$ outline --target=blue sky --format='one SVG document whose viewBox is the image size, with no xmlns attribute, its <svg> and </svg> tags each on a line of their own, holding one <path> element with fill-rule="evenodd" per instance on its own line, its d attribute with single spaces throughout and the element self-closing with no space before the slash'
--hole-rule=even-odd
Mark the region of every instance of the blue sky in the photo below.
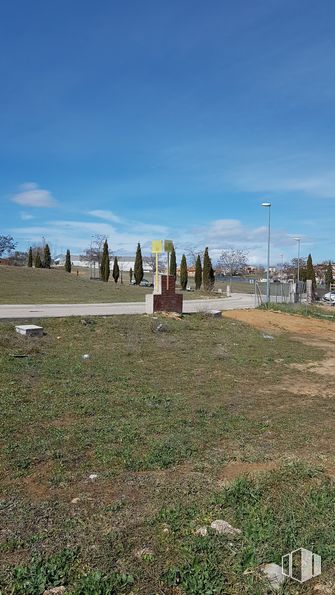
<svg viewBox="0 0 335 595">
<path fill-rule="evenodd" d="M 12 233 L 22 249 L 45 236 L 55 254 L 69 247 L 74 253 L 82 252 L 94 233 L 107 234 L 112 251 L 119 254 L 133 253 L 139 240 L 147 251 L 153 238 L 173 238 L 179 251 L 209 246 L 214 259 L 224 247 L 246 247 L 252 262 L 266 261 L 266 211 L 259 206 L 263 199 L 271 199 L 273 224 L 272 263 L 295 256 L 294 234 L 302 237 L 302 254 L 312 253 L 315 260 L 334 258 L 335 174 L 334 164 L 335 150 L 335 38 L 333 33 L 335 6 L 331 0 L 212 0 L 206 3 L 198 0 L 128 0 L 116 1 L 58 0 L 54 2 L 6 0 L 0 5 L 0 169 L 1 233 Z"/>
</svg>

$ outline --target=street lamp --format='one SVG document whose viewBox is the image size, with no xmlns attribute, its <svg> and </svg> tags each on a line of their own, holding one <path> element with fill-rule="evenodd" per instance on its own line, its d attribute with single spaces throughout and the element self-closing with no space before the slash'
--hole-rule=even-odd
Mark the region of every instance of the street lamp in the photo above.
<svg viewBox="0 0 335 595">
<path fill-rule="evenodd" d="M 295 237 L 294 240 L 297 241 L 298 247 L 298 254 L 297 271 L 297 282 L 299 285 L 300 279 L 300 252 L 301 238 L 299 237 Z M 299 291 L 299 286 L 298 288 L 298 293 Z"/>
<path fill-rule="evenodd" d="M 270 251 L 271 229 L 271 203 L 269 202 L 264 202 L 260 205 L 263 207 L 268 208 L 268 242 L 267 263 L 267 291 L 266 300 L 269 305 L 270 299 Z"/>
</svg>

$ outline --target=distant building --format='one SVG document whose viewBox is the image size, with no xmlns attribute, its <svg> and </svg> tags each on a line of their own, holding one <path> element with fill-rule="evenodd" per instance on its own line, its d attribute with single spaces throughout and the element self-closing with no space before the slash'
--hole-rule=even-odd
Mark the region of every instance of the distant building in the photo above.
<svg viewBox="0 0 335 595">
<path fill-rule="evenodd" d="M 131 268 L 134 272 L 135 256 L 118 256 L 118 262 L 120 270 L 124 272 L 129 272 Z M 71 262 L 73 267 L 81 267 L 90 268 L 91 263 L 88 260 L 82 259 L 80 255 L 71 255 Z M 53 265 L 57 267 L 65 267 L 66 254 L 60 254 L 55 257 L 53 261 Z M 149 262 L 148 264 L 143 256 L 143 269 L 145 273 L 152 272 L 152 268 Z M 114 260 L 114 255 L 110 259 L 110 263 L 111 271 L 113 266 Z"/>
</svg>

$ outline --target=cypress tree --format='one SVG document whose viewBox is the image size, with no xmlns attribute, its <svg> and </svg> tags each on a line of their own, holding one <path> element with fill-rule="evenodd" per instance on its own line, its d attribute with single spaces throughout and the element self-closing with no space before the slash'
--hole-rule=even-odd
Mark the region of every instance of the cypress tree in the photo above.
<svg viewBox="0 0 335 595">
<path fill-rule="evenodd" d="M 325 275 L 325 279 L 326 289 L 329 290 L 330 286 L 330 285 L 334 283 L 333 272 L 332 264 L 330 260 L 329 263 L 327 267 Z"/>
<path fill-rule="evenodd" d="M 132 283 L 133 275 L 133 270 L 134 269 L 130 268 L 129 273 L 129 277 L 130 283 Z"/>
<path fill-rule="evenodd" d="M 173 246 L 171 254 L 170 263 L 170 275 L 171 275 L 176 279 L 177 270 L 176 259 L 176 255 L 174 246 Z"/>
<path fill-rule="evenodd" d="M 310 253 L 307 260 L 306 271 L 306 280 L 312 280 L 312 282 L 313 292 L 316 288 L 316 279 L 315 272 L 314 268 L 311 254 Z"/>
<path fill-rule="evenodd" d="M 32 268 L 33 264 L 33 258 L 32 247 L 29 248 L 28 257 L 28 267 L 31 268 Z"/>
<path fill-rule="evenodd" d="M 186 290 L 188 279 L 188 274 L 187 263 L 185 254 L 182 255 L 182 256 L 180 268 L 180 282 L 182 289 L 182 290 Z"/>
<path fill-rule="evenodd" d="M 202 283 L 202 268 L 200 255 L 198 255 L 196 260 L 195 273 L 195 286 L 196 290 L 200 290 Z"/>
<path fill-rule="evenodd" d="M 72 268 L 71 257 L 70 251 L 71 250 L 67 249 L 65 263 L 65 271 L 69 273 L 71 273 Z"/>
<path fill-rule="evenodd" d="M 42 264 L 40 255 L 39 251 L 36 252 L 35 261 L 35 268 L 42 268 Z"/>
<path fill-rule="evenodd" d="M 43 264 L 44 268 L 46 268 L 50 269 L 51 265 L 51 256 L 50 249 L 48 244 L 46 244 L 44 248 L 44 259 Z"/>
<path fill-rule="evenodd" d="M 100 272 L 102 281 L 107 282 L 108 282 L 110 274 L 110 263 L 109 252 L 108 243 L 106 239 L 103 246 L 103 252 L 101 261 Z"/>
<path fill-rule="evenodd" d="M 143 270 L 143 263 L 141 250 L 140 243 L 138 243 L 137 248 L 134 267 L 134 275 L 136 284 L 139 285 L 141 282 L 143 278 L 144 273 Z"/>
<path fill-rule="evenodd" d="M 112 275 L 115 282 L 116 283 L 118 282 L 120 271 L 119 267 L 118 262 L 117 256 L 116 255 L 114 259 Z"/>
<path fill-rule="evenodd" d="M 215 278 L 214 269 L 213 269 L 211 260 L 208 253 L 208 248 L 207 246 L 204 253 L 203 268 L 203 282 L 204 288 L 206 291 L 210 291 L 213 289 Z"/>
</svg>

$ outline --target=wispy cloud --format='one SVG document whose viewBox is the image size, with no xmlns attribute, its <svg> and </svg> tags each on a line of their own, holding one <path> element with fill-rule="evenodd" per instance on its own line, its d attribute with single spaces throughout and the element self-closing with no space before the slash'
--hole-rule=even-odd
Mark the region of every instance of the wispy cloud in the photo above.
<svg viewBox="0 0 335 595">
<path fill-rule="evenodd" d="M 20 215 L 21 220 L 26 221 L 33 219 L 35 217 L 32 214 L 22 211 L 21 210 Z"/>
<path fill-rule="evenodd" d="M 108 221 L 116 223 L 120 223 L 122 220 L 120 217 L 111 211 L 107 210 L 93 210 L 88 212 L 88 215 Z"/>
<path fill-rule="evenodd" d="M 12 203 L 13 202 L 26 207 L 34 207 L 49 208 L 56 207 L 58 203 L 57 202 L 50 191 L 45 189 L 39 188 L 38 184 L 34 183 L 23 183 L 19 188 L 19 192 L 11 196 Z"/>
</svg>

